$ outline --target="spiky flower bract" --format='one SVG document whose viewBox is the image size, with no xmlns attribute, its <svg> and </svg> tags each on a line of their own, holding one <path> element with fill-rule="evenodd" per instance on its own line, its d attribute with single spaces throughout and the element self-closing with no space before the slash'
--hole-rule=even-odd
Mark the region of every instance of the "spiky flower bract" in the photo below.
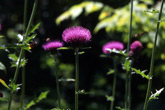
<svg viewBox="0 0 165 110">
<path fill-rule="evenodd" d="M 114 49 L 119 50 L 123 50 L 124 48 L 124 47 L 123 43 L 122 43 L 118 41 L 111 41 L 103 45 L 102 50 L 104 54 L 109 54 L 110 52 L 106 49 L 112 49 L 110 50 Z"/>
<path fill-rule="evenodd" d="M 82 44 L 89 42 L 91 39 L 91 32 L 86 28 L 79 26 L 72 26 L 74 27 L 70 27 L 64 30 L 62 34 L 62 37 L 65 42 L 72 45 L 73 46 L 80 46 Z"/>
<path fill-rule="evenodd" d="M 56 50 L 64 45 L 63 44 L 63 43 L 59 41 L 49 41 L 46 43 L 42 45 L 44 46 L 42 46 L 45 51 L 49 51 Z"/>
</svg>

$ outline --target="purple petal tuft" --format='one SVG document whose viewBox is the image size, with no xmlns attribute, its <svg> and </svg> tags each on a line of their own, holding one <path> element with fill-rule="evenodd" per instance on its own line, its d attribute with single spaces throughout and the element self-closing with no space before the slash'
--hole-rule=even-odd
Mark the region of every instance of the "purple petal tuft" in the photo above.
<svg viewBox="0 0 165 110">
<path fill-rule="evenodd" d="M 110 52 L 108 51 L 107 50 L 107 49 L 111 49 L 122 50 L 124 49 L 124 47 L 123 43 L 122 43 L 118 41 L 111 41 L 103 45 L 102 49 L 103 53 L 108 54 Z"/>
<path fill-rule="evenodd" d="M 63 43 L 59 41 L 50 41 L 46 43 L 42 46 L 45 51 L 51 50 L 59 48 L 63 46 Z"/>
</svg>

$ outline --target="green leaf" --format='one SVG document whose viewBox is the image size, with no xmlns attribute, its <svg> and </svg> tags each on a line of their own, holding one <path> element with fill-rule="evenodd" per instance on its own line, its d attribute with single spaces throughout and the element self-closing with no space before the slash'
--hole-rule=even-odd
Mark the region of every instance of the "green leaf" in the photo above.
<svg viewBox="0 0 165 110">
<path fill-rule="evenodd" d="M 46 98 L 49 92 L 50 91 L 44 91 L 46 92 L 42 92 L 39 96 L 39 97 L 33 100 L 29 103 L 26 105 L 24 110 L 27 110 L 28 109 L 37 103 L 38 103 L 42 100 Z"/>
<path fill-rule="evenodd" d="M 10 90 L 9 86 L 7 85 L 5 81 L 0 78 L 0 82 L 2 85 Z"/>
<path fill-rule="evenodd" d="M 11 80 L 10 85 L 9 84 L 11 92 L 13 93 L 19 90 L 21 85 L 22 84 L 15 84 L 13 80 Z"/>
<path fill-rule="evenodd" d="M 26 38 L 25 43 L 28 43 L 38 35 L 36 34 L 34 34 L 29 37 L 27 37 L 27 40 Z"/>
<path fill-rule="evenodd" d="M 39 28 L 40 24 L 40 22 L 38 23 L 31 29 L 30 33 L 32 33 L 37 29 Z"/>
<path fill-rule="evenodd" d="M 149 100 L 154 99 L 158 99 L 159 95 L 161 94 L 164 89 L 164 88 L 159 89 L 161 90 L 156 90 L 156 92 L 154 94 L 152 93 L 149 99 Z"/>
<path fill-rule="evenodd" d="M 58 80 L 61 82 L 74 82 L 75 80 L 76 79 L 69 78 L 65 79 L 63 78 Z"/>
<path fill-rule="evenodd" d="M 139 69 L 137 70 L 136 68 L 132 68 L 132 70 L 136 72 L 136 73 L 140 75 L 144 78 L 148 79 L 148 80 L 152 79 L 149 75 L 145 75 L 146 70 L 142 71 Z"/>
<path fill-rule="evenodd" d="M 76 94 L 85 94 L 85 95 L 89 93 L 84 91 L 86 90 L 78 90 L 80 91 L 76 92 Z"/>
<path fill-rule="evenodd" d="M 117 110 L 127 110 L 125 109 L 120 107 L 116 107 Z"/>
<path fill-rule="evenodd" d="M 159 13 L 159 10 L 153 9 L 149 9 L 151 10 L 147 10 L 144 12 L 153 13 Z"/>
<path fill-rule="evenodd" d="M 130 67 L 131 63 L 130 61 L 126 59 L 124 63 L 123 67 L 127 72 L 130 71 L 131 65 Z"/>
<path fill-rule="evenodd" d="M 114 74 L 115 70 L 114 69 L 110 69 L 108 73 L 107 71 L 107 75 L 109 75 Z"/>
<path fill-rule="evenodd" d="M 53 110 L 63 110 L 59 108 L 52 108 L 54 109 L 50 109 Z M 69 110 L 69 109 L 68 108 L 68 110 Z"/>
<path fill-rule="evenodd" d="M 107 101 L 112 101 L 110 102 L 114 101 L 114 98 L 111 96 L 106 95 L 105 97 L 107 98 Z"/>
<path fill-rule="evenodd" d="M 73 48 L 70 47 L 62 47 L 58 48 L 58 50 L 68 50 Z"/>
<path fill-rule="evenodd" d="M 3 38 L 5 36 L 1 35 L 0 34 L 0 38 Z"/>
<path fill-rule="evenodd" d="M 13 61 L 17 61 L 18 59 L 18 57 L 14 54 L 9 54 L 9 59 L 11 59 Z"/>
<path fill-rule="evenodd" d="M 0 96 L 0 102 L 7 102 L 8 100 L 4 98 L 1 98 Z"/>
<path fill-rule="evenodd" d="M 6 74 L 6 68 L 5 65 L 1 62 L 0 63 L 0 70 L 1 70 L 5 71 Z"/>
</svg>

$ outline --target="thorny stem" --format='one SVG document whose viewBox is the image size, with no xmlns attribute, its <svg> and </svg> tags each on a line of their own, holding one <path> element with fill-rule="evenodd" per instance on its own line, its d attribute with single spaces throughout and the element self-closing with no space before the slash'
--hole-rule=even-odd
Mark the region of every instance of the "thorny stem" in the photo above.
<svg viewBox="0 0 165 110">
<path fill-rule="evenodd" d="M 23 110 L 24 104 L 25 90 L 25 74 L 26 70 L 25 69 L 25 64 L 22 69 L 22 85 L 21 98 L 21 110 Z M 27 19 L 27 12 L 28 0 L 25 0 L 24 3 L 24 12 L 23 25 L 23 35 L 25 32 Z M 25 52 L 23 56 L 25 59 Z"/>
<path fill-rule="evenodd" d="M 38 0 L 35 0 L 32 12 L 28 25 L 26 31 L 25 35 L 23 39 L 23 44 L 25 44 L 24 40 L 27 38 L 29 30 L 30 30 L 30 25 L 31 27 L 32 21 L 33 19 L 37 8 Z M 20 65 L 20 63 L 24 53 L 24 51 L 21 47 L 20 53 L 18 58 L 18 62 L 15 72 L 13 82 L 16 83 L 18 76 Z M 8 110 L 10 110 L 11 106 L 12 99 L 13 93 L 12 91 L 11 93 L 10 97 L 11 95 L 8 106 Z"/>
<path fill-rule="evenodd" d="M 148 80 L 148 86 L 146 96 L 143 110 L 147 110 L 149 99 L 151 91 L 152 81 L 153 74 L 154 64 L 156 49 L 156 47 L 157 37 L 159 29 L 160 22 L 162 13 L 163 6 L 164 0 L 162 0 L 159 14 L 158 19 L 156 31 L 155 35 L 154 46 L 152 52 L 151 62 L 150 66 L 150 70 L 149 75 L 151 79 Z"/>
<path fill-rule="evenodd" d="M 79 48 L 75 48 L 75 70 L 76 74 L 75 87 L 75 110 L 78 110 L 78 96 L 79 82 L 79 59 L 78 54 Z"/>
<path fill-rule="evenodd" d="M 60 93 L 59 80 L 57 68 L 57 64 L 55 64 L 55 72 L 56 84 L 57 94 L 58 100 L 58 104 L 59 108 L 61 108 L 60 95 Z M 56 60 L 56 55 L 55 57 L 54 60 L 55 58 L 55 63 L 57 63 Z"/>
<path fill-rule="evenodd" d="M 127 70 L 126 77 L 126 83 L 125 87 L 126 85 L 125 92 L 125 108 L 126 110 L 130 110 L 131 104 L 131 98 L 130 100 L 131 94 L 131 87 L 130 89 L 131 85 L 130 87 L 131 83 L 130 85 L 131 81 L 131 78 L 130 80 L 131 76 L 130 74 L 132 74 L 128 71 Z M 130 22 L 129 35 L 127 47 L 127 52 L 129 52 L 130 48 L 129 50 L 130 46 L 132 31 L 132 26 L 133 12 L 133 0 L 131 0 L 131 7 L 130 18 Z"/>
<path fill-rule="evenodd" d="M 115 99 L 116 87 L 117 74 L 116 63 L 116 58 L 114 58 L 114 61 L 113 65 L 114 63 L 114 68 L 115 72 L 114 73 L 113 86 L 112 94 L 113 100 L 111 102 L 110 110 L 114 110 L 114 103 Z"/>
</svg>

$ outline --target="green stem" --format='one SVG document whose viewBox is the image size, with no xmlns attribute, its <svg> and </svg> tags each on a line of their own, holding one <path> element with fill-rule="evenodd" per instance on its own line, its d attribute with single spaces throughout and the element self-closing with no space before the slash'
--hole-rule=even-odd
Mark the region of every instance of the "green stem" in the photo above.
<svg viewBox="0 0 165 110">
<path fill-rule="evenodd" d="M 131 98 L 130 94 L 131 96 L 131 87 L 130 89 L 131 85 L 130 87 L 131 83 L 130 85 L 131 81 L 131 78 L 130 80 L 131 76 L 130 74 L 132 74 L 128 71 L 127 70 L 126 77 L 126 83 L 125 87 L 126 85 L 125 92 L 125 108 L 126 110 L 130 110 L 131 102 L 130 96 Z M 133 0 L 131 0 L 131 5 L 130 18 L 129 35 L 127 47 L 127 52 L 129 52 L 130 48 L 131 37 L 132 33 L 132 26 L 133 12 Z"/>
<path fill-rule="evenodd" d="M 56 84 L 57 94 L 58 100 L 58 104 L 59 108 L 61 108 L 60 95 L 60 93 L 59 80 L 57 68 L 57 65 L 55 64 L 55 72 Z M 56 64 L 56 56 L 55 58 L 55 62 Z"/>
<path fill-rule="evenodd" d="M 22 85 L 21 98 L 21 110 L 25 109 L 24 108 L 24 104 L 25 92 L 25 70 L 26 72 L 25 66 L 23 66 L 22 71 Z"/>
<path fill-rule="evenodd" d="M 78 54 L 79 48 L 75 48 L 75 69 L 76 75 L 75 88 L 75 110 L 78 110 L 78 96 L 79 82 L 79 59 Z"/>
<path fill-rule="evenodd" d="M 164 0 L 162 0 L 159 14 L 158 19 L 156 31 L 155 35 L 154 46 L 152 52 L 151 62 L 150 67 L 149 77 L 150 75 L 151 79 L 148 80 L 148 86 L 146 96 L 143 110 L 147 110 L 149 99 L 151 91 L 152 81 L 154 66 L 155 57 L 156 49 L 157 37 L 159 30 L 160 21 L 161 19 L 163 6 Z"/>
<path fill-rule="evenodd" d="M 25 72 L 25 66 L 23 66 L 22 71 L 22 85 L 21 98 L 21 110 L 23 110 L 24 104 L 25 90 L 25 74 L 26 70 Z M 24 11 L 23 24 L 23 35 L 25 32 L 27 19 L 27 10 L 28 0 L 25 0 L 24 5 Z M 24 52 L 23 58 L 25 58 L 25 54 Z"/>
<path fill-rule="evenodd" d="M 23 44 L 25 44 L 24 40 L 27 38 L 29 30 L 30 30 L 30 25 L 31 27 L 32 21 L 33 19 L 37 8 L 38 0 L 35 0 L 32 12 L 28 25 L 26 31 L 25 35 L 23 39 Z M 18 64 L 15 71 L 13 82 L 16 83 L 18 77 L 20 65 L 20 63 L 24 53 L 24 49 L 23 51 L 22 47 L 18 58 Z M 11 106 L 10 106 L 12 101 L 12 97 L 10 97 L 8 108 L 8 110 L 10 110 Z M 13 94 L 13 92 L 12 92 L 10 96 L 14 95 Z"/>
<path fill-rule="evenodd" d="M 114 61 L 113 65 L 114 63 L 114 68 L 115 72 L 114 73 L 113 86 L 112 95 L 113 99 L 111 103 L 110 110 L 114 110 L 114 103 L 115 99 L 116 87 L 117 74 L 116 63 L 116 59 L 114 57 Z"/>
</svg>

